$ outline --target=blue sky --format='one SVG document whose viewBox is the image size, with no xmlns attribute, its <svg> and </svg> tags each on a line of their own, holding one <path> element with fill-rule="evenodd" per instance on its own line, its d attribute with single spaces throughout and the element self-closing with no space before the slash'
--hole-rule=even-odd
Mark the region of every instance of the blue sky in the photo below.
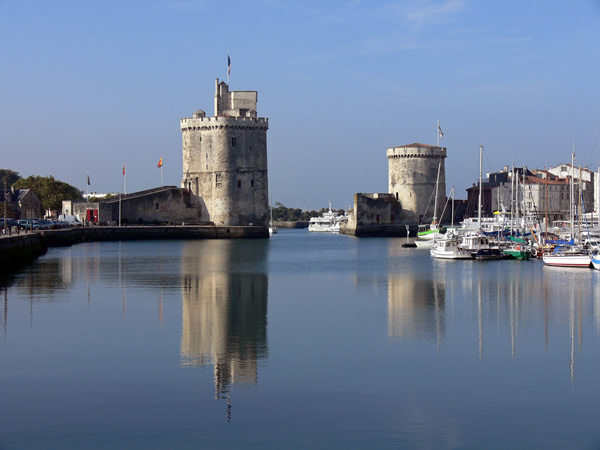
<svg viewBox="0 0 600 450">
<path fill-rule="evenodd" d="M 27 175 L 52 175 L 86 191 L 86 169 L 90 170 L 91 192 L 117 192 L 123 188 L 122 165 L 127 160 L 127 192 L 160 186 L 159 157 L 163 156 L 164 185 L 180 185 L 182 171 L 180 120 L 200 108 L 213 115 L 214 78 L 226 79 L 227 51 L 232 61 L 230 89 L 258 91 L 258 116 L 269 118 L 268 151 L 273 200 L 289 206 L 316 209 L 331 203 L 337 208 L 349 207 L 355 192 L 386 192 L 388 187 L 386 148 L 417 142 L 436 144 L 437 119 L 445 135 L 440 143 L 449 150 L 446 162 L 447 191 L 455 184 L 458 198 L 467 198 L 464 190 L 479 178 L 479 144 L 484 144 L 484 172 L 495 171 L 512 164 L 540 168 L 570 161 L 573 144 L 577 163 L 596 170 L 600 161 L 600 88 L 600 1 L 582 0 L 572 2 L 532 0 L 494 2 L 466 0 L 397 1 L 163 0 L 127 1 L 54 1 L 0 0 L 0 40 L 2 44 L 0 96 L 0 166 Z"/>
</svg>

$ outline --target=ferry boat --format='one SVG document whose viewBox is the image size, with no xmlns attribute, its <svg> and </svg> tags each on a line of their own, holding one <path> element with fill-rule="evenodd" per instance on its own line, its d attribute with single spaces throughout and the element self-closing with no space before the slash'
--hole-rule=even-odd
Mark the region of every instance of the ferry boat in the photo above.
<svg viewBox="0 0 600 450">
<path fill-rule="evenodd" d="M 340 224 L 348 220 L 348 215 L 340 215 L 332 211 L 330 203 L 329 210 L 321 215 L 323 216 L 311 217 L 309 221 L 308 230 L 311 232 L 340 232 Z"/>
</svg>

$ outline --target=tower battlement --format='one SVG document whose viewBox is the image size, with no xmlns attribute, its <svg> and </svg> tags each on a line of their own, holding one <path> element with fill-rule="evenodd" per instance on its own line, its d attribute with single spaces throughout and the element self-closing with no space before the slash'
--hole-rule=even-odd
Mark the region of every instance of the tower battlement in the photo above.
<svg viewBox="0 0 600 450">
<path fill-rule="evenodd" d="M 228 116 L 206 117 L 196 112 L 192 118 L 184 118 L 180 120 L 180 126 L 182 131 L 206 130 L 228 128 L 236 127 L 241 128 L 253 128 L 268 129 L 268 118 L 244 117 L 232 117 Z"/>
<path fill-rule="evenodd" d="M 416 143 L 405 146 L 387 148 L 387 155 L 388 159 L 397 158 L 446 158 L 446 148 L 442 147 L 431 146 L 429 145 Z"/>
</svg>

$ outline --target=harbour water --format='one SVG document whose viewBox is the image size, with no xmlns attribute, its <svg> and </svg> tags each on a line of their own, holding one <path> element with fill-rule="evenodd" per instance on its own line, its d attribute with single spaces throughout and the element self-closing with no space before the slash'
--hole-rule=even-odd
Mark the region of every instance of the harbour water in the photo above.
<svg viewBox="0 0 600 450">
<path fill-rule="evenodd" d="M 434 261 L 426 250 L 402 247 L 403 239 L 359 239 L 342 235 L 310 233 L 305 230 L 281 230 L 269 240 L 210 240 L 89 243 L 54 249 L 5 281 L 0 292 L 0 449 L 59 448 L 497 448 L 598 448 L 600 444 L 600 305 L 599 271 L 545 267 L 541 261 Z"/>
</svg>

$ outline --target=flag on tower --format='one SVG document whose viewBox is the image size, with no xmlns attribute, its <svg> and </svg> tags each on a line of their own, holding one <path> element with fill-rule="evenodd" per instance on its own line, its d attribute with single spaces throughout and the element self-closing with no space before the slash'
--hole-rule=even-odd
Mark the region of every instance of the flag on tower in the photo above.
<svg viewBox="0 0 600 450">
<path fill-rule="evenodd" d="M 122 172 L 124 176 L 126 173 L 126 164 L 124 161 L 123 169 Z"/>
<path fill-rule="evenodd" d="M 163 166 L 162 155 L 159 160 L 158 165 L 157 167 L 160 168 Z"/>
<path fill-rule="evenodd" d="M 439 124 L 438 125 L 438 131 L 440 138 L 443 138 L 443 132 Z"/>
<path fill-rule="evenodd" d="M 87 178 L 87 184 L 88 186 L 91 185 L 90 181 L 90 177 L 88 173 Z"/>
<path fill-rule="evenodd" d="M 228 53 L 227 59 L 228 57 L 228 75 L 230 75 L 231 63 L 230 58 Z"/>
</svg>

